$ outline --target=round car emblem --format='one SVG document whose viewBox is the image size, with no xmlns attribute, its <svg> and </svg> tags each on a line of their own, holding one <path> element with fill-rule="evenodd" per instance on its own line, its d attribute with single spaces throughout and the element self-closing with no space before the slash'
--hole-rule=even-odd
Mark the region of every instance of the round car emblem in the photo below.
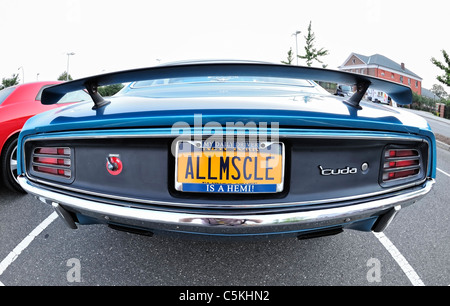
<svg viewBox="0 0 450 306">
<path fill-rule="evenodd" d="M 107 171 L 112 175 L 117 175 L 121 173 L 123 168 L 123 166 L 122 162 L 119 157 L 121 156 L 117 155 L 110 154 L 106 159 L 107 160 L 106 165 Z"/>
</svg>

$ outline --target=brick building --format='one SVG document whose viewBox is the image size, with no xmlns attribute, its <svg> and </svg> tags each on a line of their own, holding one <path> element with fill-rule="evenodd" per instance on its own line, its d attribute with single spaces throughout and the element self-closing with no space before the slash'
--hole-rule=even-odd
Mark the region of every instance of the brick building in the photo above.
<svg viewBox="0 0 450 306">
<path fill-rule="evenodd" d="M 375 54 L 370 56 L 366 56 L 354 53 L 351 53 L 350 55 L 342 65 L 337 68 L 344 71 L 363 74 L 380 78 L 403 84 L 410 87 L 415 92 L 420 95 L 422 94 L 422 78 L 406 68 L 404 63 L 399 64 L 384 56 L 379 54 Z"/>
</svg>

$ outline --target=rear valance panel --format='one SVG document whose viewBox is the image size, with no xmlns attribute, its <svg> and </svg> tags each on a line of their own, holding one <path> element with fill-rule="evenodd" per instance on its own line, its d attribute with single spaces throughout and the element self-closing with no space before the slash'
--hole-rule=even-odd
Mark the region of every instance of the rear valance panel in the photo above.
<svg viewBox="0 0 450 306">
<path fill-rule="evenodd" d="M 319 203 L 334 203 L 369 196 L 378 195 L 421 183 L 425 180 L 425 175 L 428 164 L 428 144 L 417 138 L 375 137 L 364 139 L 358 137 L 321 135 L 317 137 L 293 135 L 285 136 L 281 135 L 280 140 L 284 145 L 285 152 L 284 185 L 283 191 L 278 193 L 257 194 L 245 193 L 236 194 L 193 192 L 186 193 L 175 189 L 175 157 L 170 153 L 174 137 L 128 138 L 78 139 L 68 142 L 63 139 L 39 141 L 27 141 L 25 151 L 28 168 L 30 167 L 31 153 L 35 148 L 43 145 L 57 147 L 70 147 L 72 153 L 73 181 L 56 180 L 27 169 L 27 175 L 33 180 L 59 188 L 83 194 L 138 203 L 148 203 L 161 205 L 195 207 L 209 207 L 213 198 L 215 208 L 246 207 L 262 207 L 266 204 L 273 206 L 313 205 Z M 409 180 L 404 185 L 383 184 L 381 178 L 385 161 L 383 157 L 387 148 L 410 148 L 420 152 L 422 172 L 414 181 Z M 121 171 L 109 171 L 111 157 L 119 158 L 121 162 Z"/>
</svg>

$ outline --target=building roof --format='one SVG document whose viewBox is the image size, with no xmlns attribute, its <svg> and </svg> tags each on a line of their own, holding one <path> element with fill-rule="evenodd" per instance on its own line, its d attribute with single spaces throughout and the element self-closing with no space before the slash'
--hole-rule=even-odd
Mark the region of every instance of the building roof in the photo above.
<svg viewBox="0 0 450 306">
<path fill-rule="evenodd" d="M 410 75 L 416 78 L 421 80 L 422 78 L 410 70 L 406 68 L 402 69 L 402 65 L 397 63 L 394 61 L 384 56 L 379 54 L 375 54 L 370 56 L 367 56 L 355 53 L 353 53 L 349 56 L 354 55 L 356 56 L 367 65 L 377 65 L 402 73 Z"/>
<path fill-rule="evenodd" d="M 436 100 L 440 100 L 440 98 L 430 90 L 427 89 L 422 87 L 422 92 L 421 90 L 422 96 Z"/>
</svg>

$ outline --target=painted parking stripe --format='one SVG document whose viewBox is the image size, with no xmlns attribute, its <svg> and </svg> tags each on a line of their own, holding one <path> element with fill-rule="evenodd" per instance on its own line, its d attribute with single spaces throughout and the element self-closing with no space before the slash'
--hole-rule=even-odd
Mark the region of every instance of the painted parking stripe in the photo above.
<svg viewBox="0 0 450 306">
<path fill-rule="evenodd" d="M 54 221 L 58 216 L 56 212 L 54 212 L 50 215 L 43 221 L 26 237 L 0 262 L 0 277 L 3 273 L 18 257 L 28 246 L 34 239 Z M 0 286 L 5 285 L 0 282 Z"/>
<path fill-rule="evenodd" d="M 373 232 L 373 233 L 391 255 L 400 267 L 404 272 L 410 281 L 414 286 L 425 286 L 425 285 L 419 276 L 405 258 L 383 232 L 379 233 Z M 440 172 L 444 174 L 450 178 L 450 174 L 438 168 L 435 168 Z"/>
<path fill-rule="evenodd" d="M 414 286 L 425 286 L 423 282 L 419 276 L 405 258 L 388 238 L 384 233 L 380 232 L 379 233 L 373 232 L 373 233 L 391 255 L 406 275 L 410 281 Z"/>
<path fill-rule="evenodd" d="M 450 174 L 438 168 L 436 168 L 437 170 L 449 177 L 450 177 Z"/>
</svg>

